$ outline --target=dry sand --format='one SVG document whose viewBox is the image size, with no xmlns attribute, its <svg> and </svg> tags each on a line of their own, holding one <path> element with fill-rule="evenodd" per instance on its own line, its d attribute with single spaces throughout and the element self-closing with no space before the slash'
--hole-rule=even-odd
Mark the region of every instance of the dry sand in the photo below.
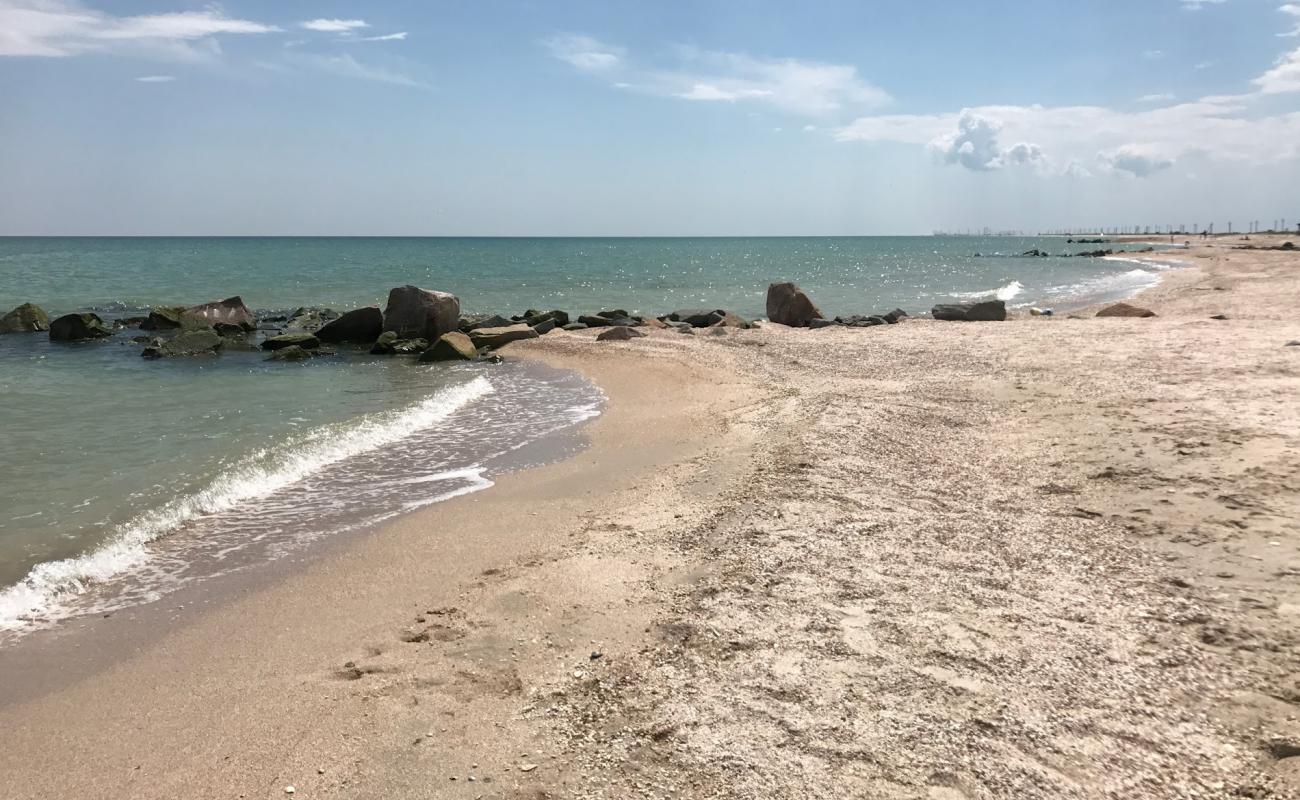
<svg viewBox="0 0 1300 800">
<path fill-rule="evenodd" d="M 588 428 L 592 447 L 562 464 L 507 476 L 492 490 L 447 502 L 309 562 L 302 570 L 187 615 L 100 669 L 0 693 L 0 795 L 7 797 L 285 797 L 407 798 L 730 797 L 1032 798 L 1037 797 L 1294 797 L 1300 789 L 1300 417 L 1300 346 L 1300 254 L 1228 249 L 1239 242 L 1221 240 L 1175 255 L 1193 265 L 1135 301 L 1158 312 L 1154 319 L 1038 318 L 967 324 L 915 320 L 877 329 L 762 329 L 595 344 L 590 333 L 556 334 L 510 347 L 512 353 L 582 370 L 608 391 L 609 410 Z M 73 662 L 94 637 L 68 636 L 49 647 L 48 670 Z"/>
</svg>

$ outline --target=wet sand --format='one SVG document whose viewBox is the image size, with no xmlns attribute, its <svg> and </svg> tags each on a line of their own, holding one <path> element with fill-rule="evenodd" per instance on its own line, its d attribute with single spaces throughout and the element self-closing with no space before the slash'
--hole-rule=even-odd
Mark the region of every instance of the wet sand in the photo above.
<svg viewBox="0 0 1300 800">
<path fill-rule="evenodd" d="M 553 334 L 505 352 L 583 371 L 609 393 L 607 413 L 586 428 L 591 447 L 563 463 L 505 476 L 494 489 L 442 503 L 234 595 L 190 610 L 93 670 L 0 706 L 5 797 L 283 797 L 289 785 L 297 797 L 1290 797 L 1300 790 L 1300 413 L 1300 346 L 1300 255 L 1235 249 L 1223 240 L 1173 255 L 1194 265 L 1133 301 L 1157 311 L 1155 319 L 1097 319 L 1088 314 L 968 324 L 912 320 L 890 328 L 656 333 L 628 343 L 594 343 L 594 333 Z"/>
</svg>

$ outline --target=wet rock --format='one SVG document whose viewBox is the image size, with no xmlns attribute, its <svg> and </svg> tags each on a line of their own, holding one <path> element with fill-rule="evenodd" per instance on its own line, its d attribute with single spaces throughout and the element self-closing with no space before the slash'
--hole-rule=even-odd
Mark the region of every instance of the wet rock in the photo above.
<svg viewBox="0 0 1300 800">
<path fill-rule="evenodd" d="M 398 341 L 398 335 L 394 332 L 382 332 L 373 344 L 369 353 L 379 355 L 385 355 L 392 354 L 394 347 Z"/>
<path fill-rule="evenodd" d="M 562 326 L 562 329 L 566 331 L 586 330 L 589 326 L 583 322 L 572 322 Z"/>
<path fill-rule="evenodd" d="M 578 321 L 583 323 L 590 327 L 608 327 L 613 326 L 634 327 L 642 324 L 642 320 L 633 317 L 625 316 L 605 316 L 604 313 L 595 315 L 584 315 L 579 317 Z"/>
<path fill-rule="evenodd" d="M 239 296 L 185 308 L 179 315 L 180 328 L 211 328 L 218 324 L 234 325 L 251 332 L 256 329 L 257 323 L 253 314 L 245 305 Z M 153 319 L 152 311 L 149 318 Z"/>
<path fill-rule="evenodd" d="M 444 334 L 430 347 L 420 354 L 419 360 L 423 362 L 430 362 L 452 360 L 470 360 L 477 357 L 477 351 L 469 336 L 458 331 L 453 331 Z"/>
<path fill-rule="evenodd" d="M 0 318 L 0 334 L 48 331 L 50 327 L 50 320 L 45 311 L 35 304 L 29 303 L 23 303 Z"/>
<path fill-rule="evenodd" d="M 806 327 L 812 319 L 821 319 L 825 317 L 807 295 L 794 282 L 772 283 L 768 288 L 766 300 L 766 313 L 770 321 L 794 327 Z"/>
<path fill-rule="evenodd" d="M 514 320 L 507 319 L 499 315 L 493 315 L 476 318 L 468 327 L 462 328 L 463 332 L 468 333 L 478 329 L 486 328 L 507 327 L 515 323 Z"/>
<path fill-rule="evenodd" d="M 538 338 L 539 334 L 526 324 L 519 323 L 514 325 L 492 328 L 483 328 L 472 331 L 469 336 L 475 348 L 498 348 L 510 342 L 526 339 Z"/>
<path fill-rule="evenodd" d="M 1120 302 L 1104 308 L 1097 312 L 1096 317 L 1114 317 L 1145 318 L 1154 317 L 1157 315 L 1148 309 L 1136 306 L 1126 303 Z"/>
<path fill-rule="evenodd" d="M 880 316 L 889 324 L 895 324 L 909 315 L 901 309 L 896 308 Z"/>
<path fill-rule="evenodd" d="M 219 335 L 225 337 L 242 337 L 247 336 L 249 332 L 240 326 L 234 324 L 218 322 L 211 328 Z"/>
<path fill-rule="evenodd" d="M 59 341 L 75 341 L 107 337 L 112 335 L 112 331 L 98 315 L 89 312 L 64 315 L 52 321 L 49 326 L 49 339 Z"/>
<path fill-rule="evenodd" d="M 535 324 L 529 326 L 540 335 L 543 335 L 556 328 L 556 321 L 553 319 L 545 319 Z"/>
<path fill-rule="evenodd" d="M 609 319 L 616 319 L 627 318 L 631 316 L 626 310 L 620 309 L 613 309 L 596 312 L 596 316 L 603 317 Z"/>
<path fill-rule="evenodd" d="M 604 331 L 596 337 L 598 341 L 626 341 L 635 338 L 646 337 L 645 333 L 633 327 L 625 326 L 616 326 Z"/>
<path fill-rule="evenodd" d="M 409 355 L 421 353 L 428 349 L 430 345 L 429 341 L 423 338 L 417 338 L 413 339 L 404 339 L 396 341 L 392 348 L 392 354 L 397 355 Z"/>
<path fill-rule="evenodd" d="M 725 317 L 727 313 L 724 309 L 682 309 L 670 313 L 664 317 L 664 321 L 682 322 L 698 328 L 708 327 L 720 323 Z"/>
<path fill-rule="evenodd" d="M 168 340 L 156 339 L 140 353 L 144 358 L 186 357 L 215 354 L 222 349 L 225 340 L 212 329 L 185 330 Z"/>
<path fill-rule="evenodd" d="M 932 317 L 937 320 L 954 321 L 1002 321 L 1006 319 L 1005 302 L 1001 300 L 991 299 L 972 303 L 950 304 L 940 304 L 933 307 L 931 311 Z"/>
<path fill-rule="evenodd" d="M 403 339 L 421 338 L 434 341 L 443 334 L 457 329 L 460 315 L 460 304 L 458 298 L 451 293 L 428 290 L 408 285 L 391 289 L 383 316 L 383 331 L 393 332 Z"/>
<path fill-rule="evenodd" d="M 261 343 L 261 349 L 271 351 L 295 346 L 305 349 L 317 349 L 320 345 L 320 341 L 314 334 L 302 332 L 304 333 L 288 333 L 268 338 Z"/>
<path fill-rule="evenodd" d="M 182 306 L 166 307 L 160 306 L 152 308 L 146 318 L 140 325 L 141 330 L 163 330 L 181 328 L 181 316 L 186 308 Z"/>
<path fill-rule="evenodd" d="M 819 318 L 814 318 L 810 320 L 809 319 L 807 327 L 812 329 L 816 329 L 839 326 L 841 323 L 834 320 L 831 320 Z"/>
<path fill-rule="evenodd" d="M 316 336 L 321 342 L 336 343 L 372 343 L 381 335 L 383 328 L 383 314 L 377 306 L 371 306 L 349 311 L 327 322 L 316 331 Z"/>
<path fill-rule="evenodd" d="M 530 326 L 535 328 L 543 324 L 548 321 L 552 321 L 556 327 L 563 327 L 571 322 L 569 314 L 562 310 L 555 309 L 550 311 L 544 312 L 530 311 L 525 313 L 519 320 Z"/>
<path fill-rule="evenodd" d="M 287 325 L 289 329 L 297 331 L 316 332 L 328 323 L 337 319 L 341 316 L 338 312 L 328 308 L 312 307 L 299 307 L 290 313 Z"/>
</svg>

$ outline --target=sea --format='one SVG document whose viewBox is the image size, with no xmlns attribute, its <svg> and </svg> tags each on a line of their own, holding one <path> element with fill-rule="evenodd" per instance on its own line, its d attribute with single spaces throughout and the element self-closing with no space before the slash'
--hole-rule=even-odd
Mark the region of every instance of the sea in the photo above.
<svg viewBox="0 0 1300 800">
<path fill-rule="evenodd" d="M 578 374 L 529 363 L 427 364 L 340 346 L 338 354 L 299 363 L 267 362 L 255 348 L 194 359 L 142 359 L 131 328 L 109 339 L 80 343 L 52 343 L 45 334 L 0 335 L 0 647 L 69 620 L 159 600 L 186 585 L 267 564 L 348 532 L 362 535 L 384 521 L 492 485 L 495 475 L 561 457 L 572 449 L 581 425 L 601 413 L 605 400 L 597 387 Z M 612 308 L 657 315 L 681 308 L 725 308 L 749 318 L 762 317 L 767 284 L 781 279 L 798 282 L 829 315 L 882 313 L 896 307 L 917 315 L 937 302 L 996 296 L 1012 307 L 1031 306 L 1058 311 L 1125 297 L 1154 285 L 1178 259 L 1023 257 L 1034 249 L 1061 256 L 1101 247 L 1133 251 L 1138 245 L 1068 243 L 1060 237 L 553 238 L 0 238 L 0 314 L 29 301 L 55 315 L 89 309 L 108 319 L 144 314 L 153 305 L 187 305 L 239 295 L 249 307 L 270 317 L 310 305 L 341 310 L 384 303 L 389 288 L 407 284 L 456 293 L 465 313 L 520 314 L 527 308 L 587 313 Z"/>
</svg>

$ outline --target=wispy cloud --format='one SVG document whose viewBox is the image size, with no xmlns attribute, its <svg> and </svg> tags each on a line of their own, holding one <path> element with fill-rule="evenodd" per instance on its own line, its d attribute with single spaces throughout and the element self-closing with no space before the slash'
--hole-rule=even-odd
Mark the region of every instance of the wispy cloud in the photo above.
<svg viewBox="0 0 1300 800">
<path fill-rule="evenodd" d="M 172 82 L 176 80 L 176 76 L 166 75 L 150 75 L 137 77 L 133 80 L 143 83 L 161 83 Z"/>
<path fill-rule="evenodd" d="M 366 37 L 356 37 L 350 40 L 353 41 L 374 42 L 395 41 L 405 40 L 408 36 L 408 33 L 404 31 L 389 34 Z"/>
<path fill-rule="evenodd" d="M 764 59 L 741 53 L 718 52 L 685 47 L 676 48 L 668 64 L 646 65 L 632 61 L 623 48 L 586 36 L 567 34 L 551 38 L 544 43 L 552 55 L 584 72 L 604 76 L 616 88 L 698 102 L 761 103 L 791 114 L 817 116 L 845 109 L 864 109 L 881 106 L 891 100 L 885 91 L 861 78 L 853 66 L 794 59 Z"/>
<path fill-rule="evenodd" d="M 275 26 L 250 20 L 228 17 L 218 9 L 129 16 L 116 16 L 90 8 L 73 0 L 0 0 L 0 56 L 67 57 L 80 54 L 133 48 L 144 53 L 182 58 L 197 58 L 219 51 L 214 36 L 260 34 L 278 31 Z"/>
<path fill-rule="evenodd" d="M 1226 0 L 1180 0 L 1184 10 L 1195 11 L 1199 10 L 1208 5 L 1217 5 L 1226 2 Z"/>
<path fill-rule="evenodd" d="M 337 33 L 348 32 L 368 28 L 369 24 L 363 20 L 357 19 L 340 19 L 318 18 L 299 23 L 300 27 L 304 29 L 318 32 Z"/>
<path fill-rule="evenodd" d="M 1262 94 L 1272 94 L 1300 92 L 1300 47 L 1278 57 L 1274 67 L 1255 79 L 1253 83 Z"/>
<path fill-rule="evenodd" d="M 1283 33 L 1277 35 L 1281 37 L 1295 37 L 1300 36 L 1300 3 L 1286 3 L 1278 8 L 1279 12 L 1286 14 L 1294 18 L 1296 26 L 1293 30 Z"/>
<path fill-rule="evenodd" d="M 1149 49 L 1142 52 L 1143 57 L 1149 60 L 1157 60 L 1163 58 L 1165 54 L 1164 51 L 1157 49 Z"/>
<path fill-rule="evenodd" d="M 290 56 L 290 63 L 309 69 L 342 77 L 390 84 L 414 88 L 427 89 L 429 85 L 404 73 L 385 67 L 361 62 L 349 54 L 324 55 L 301 53 L 295 53 Z"/>
<path fill-rule="evenodd" d="M 1175 100 L 1175 95 L 1168 93 L 1154 93 L 1150 94 L 1146 94 L 1136 98 L 1136 102 L 1141 103 L 1148 103 L 1169 102 Z"/>
</svg>

